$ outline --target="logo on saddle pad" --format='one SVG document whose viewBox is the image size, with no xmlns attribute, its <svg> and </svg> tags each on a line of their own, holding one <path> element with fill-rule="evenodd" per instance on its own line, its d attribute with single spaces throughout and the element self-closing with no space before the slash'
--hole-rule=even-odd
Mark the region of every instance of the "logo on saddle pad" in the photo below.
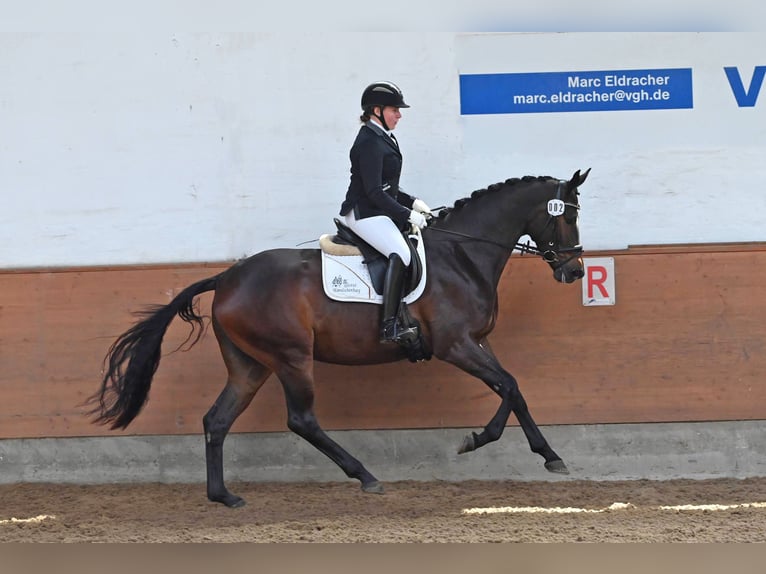
<svg viewBox="0 0 766 574">
<path fill-rule="evenodd" d="M 322 278 L 325 294 L 333 300 L 345 302 L 382 303 L 383 299 L 382 294 L 377 292 L 367 264 L 358 248 L 352 245 L 334 243 L 330 234 L 321 235 L 319 242 L 321 250 L 322 262 Z M 416 251 L 422 266 L 422 274 L 416 287 L 404 296 L 403 301 L 407 303 L 412 303 L 422 295 L 426 282 L 426 268 L 424 248 L 422 237 L 419 232 L 410 236 L 416 246 Z"/>
</svg>

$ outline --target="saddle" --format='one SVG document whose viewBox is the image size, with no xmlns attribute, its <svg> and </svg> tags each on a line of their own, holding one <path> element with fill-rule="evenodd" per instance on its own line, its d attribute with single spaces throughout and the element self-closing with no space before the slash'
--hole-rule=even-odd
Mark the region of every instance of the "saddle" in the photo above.
<svg viewBox="0 0 766 574">
<path fill-rule="evenodd" d="M 323 235 L 320 239 L 320 246 L 323 252 L 338 256 L 348 256 L 359 255 L 366 266 L 370 276 L 370 280 L 376 293 L 382 295 L 384 280 L 388 264 L 388 259 L 338 219 L 333 219 L 337 229 L 336 235 Z M 415 236 L 403 232 L 403 235 L 411 252 L 411 263 L 406 272 L 403 290 L 404 295 L 411 293 L 421 281 L 423 273 L 423 265 L 417 243 L 419 239 Z"/>
<path fill-rule="evenodd" d="M 382 303 L 385 277 L 388 265 L 388 258 L 379 252 L 336 218 L 334 221 L 337 231 L 335 235 L 324 234 L 319 239 L 322 262 L 322 280 L 325 293 L 331 299 L 344 302 Z M 406 304 L 417 300 L 425 288 L 426 277 L 424 244 L 419 233 L 403 234 L 411 253 L 411 263 L 406 272 L 403 289 L 403 298 L 399 313 L 401 323 L 419 326 L 418 322 L 410 314 Z M 400 344 L 406 351 L 410 361 L 414 362 L 431 359 L 431 351 L 427 347 L 419 332 L 417 338 Z"/>
</svg>

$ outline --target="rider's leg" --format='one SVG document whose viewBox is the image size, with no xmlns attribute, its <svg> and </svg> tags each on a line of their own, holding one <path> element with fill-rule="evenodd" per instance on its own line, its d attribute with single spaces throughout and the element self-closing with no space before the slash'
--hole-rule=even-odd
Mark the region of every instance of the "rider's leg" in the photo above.
<svg viewBox="0 0 766 574">
<path fill-rule="evenodd" d="M 417 337 L 417 329 L 410 326 L 403 326 L 398 317 L 402 296 L 402 290 L 406 267 L 397 253 L 392 253 L 390 257 L 384 283 L 382 318 L 380 342 L 396 342 Z"/>
<path fill-rule="evenodd" d="M 378 216 L 356 219 L 353 210 L 344 217 L 346 225 L 369 244 L 379 252 L 387 257 L 394 253 L 398 254 L 405 266 L 409 266 L 411 255 L 409 247 L 396 224 L 388 216 Z"/>
<path fill-rule="evenodd" d="M 410 264 L 411 258 L 410 249 L 403 237 L 401 232 L 391 219 L 385 216 L 376 216 L 357 220 L 352 210 L 345 218 L 346 224 L 356 233 L 378 251 L 388 256 L 389 262 L 384 283 L 383 304 L 381 328 L 381 342 L 398 341 L 417 336 L 416 328 L 401 325 L 397 317 L 402 297 L 402 290 L 406 267 Z"/>
</svg>

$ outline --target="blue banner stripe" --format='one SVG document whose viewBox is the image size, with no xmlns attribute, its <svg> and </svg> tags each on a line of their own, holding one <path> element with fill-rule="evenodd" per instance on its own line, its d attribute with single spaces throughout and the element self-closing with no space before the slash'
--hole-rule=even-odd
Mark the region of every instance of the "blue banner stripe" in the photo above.
<svg viewBox="0 0 766 574">
<path fill-rule="evenodd" d="M 659 69 L 501 74 L 460 74 L 461 115 L 601 111 L 673 109 L 693 108 L 692 68 L 678 68 L 674 69 Z"/>
</svg>

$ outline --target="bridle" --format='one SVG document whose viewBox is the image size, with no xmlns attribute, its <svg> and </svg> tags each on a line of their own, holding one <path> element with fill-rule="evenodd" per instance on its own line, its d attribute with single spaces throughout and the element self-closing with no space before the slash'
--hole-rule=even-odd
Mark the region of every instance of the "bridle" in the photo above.
<svg viewBox="0 0 766 574">
<path fill-rule="evenodd" d="M 490 239 L 436 227 L 428 227 L 429 231 L 436 231 L 490 244 L 512 251 L 517 249 L 522 255 L 531 254 L 539 256 L 555 270 L 565 265 L 570 261 L 581 256 L 584 250 L 580 244 L 570 247 L 559 247 L 558 221 L 563 217 L 567 221 L 565 213 L 567 207 L 579 210 L 580 206 L 575 203 L 565 202 L 561 199 L 562 189 L 568 182 L 563 180 L 559 180 L 556 192 L 556 197 L 548 202 L 548 212 L 549 216 L 545 226 L 544 231 L 553 226 L 553 238 L 547 242 L 547 248 L 543 249 L 537 246 L 531 245 L 529 241 L 522 243 L 516 242 L 513 246 Z M 440 206 L 432 211 L 438 211 L 445 208 Z"/>
<path fill-rule="evenodd" d="M 561 198 L 562 187 L 569 182 L 559 180 L 556 193 L 556 198 L 548 202 L 548 212 L 549 216 L 546 224 L 545 229 L 552 225 L 554 229 L 553 232 L 553 239 L 547 243 L 548 248 L 544 250 L 537 249 L 536 247 L 534 253 L 539 255 L 555 270 L 567 264 L 568 262 L 581 256 L 583 252 L 582 244 L 563 248 L 559 247 L 559 235 L 558 230 L 560 218 L 563 218 L 568 224 L 570 222 L 566 215 L 566 208 L 569 207 L 579 211 L 580 207 L 577 203 L 564 202 Z M 562 256 L 566 258 L 561 259 Z"/>
</svg>

